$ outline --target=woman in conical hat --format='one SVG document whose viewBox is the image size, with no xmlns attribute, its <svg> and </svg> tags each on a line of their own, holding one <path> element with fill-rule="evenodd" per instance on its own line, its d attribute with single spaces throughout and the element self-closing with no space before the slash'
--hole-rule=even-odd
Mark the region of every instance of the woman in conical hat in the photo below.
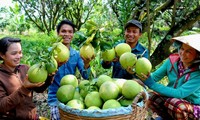
<svg viewBox="0 0 200 120">
<path fill-rule="evenodd" d="M 142 78 L 140 78 L 149 88 L 154 91 L 149 93 L 150 96 L 148 104 L 150 109 L 155 112 L 159 115 L 164 119 L 169 120 L 186 120 L 190 119 L 195 120 L 200 120 L 200 34 L 195 35 L 191 35 L 172 38 L 174 42 L 178 49 L 178 53 L 174 54 L 171 54 L 167 60 L 154 72 L 146 76 L 144 73 Z M 168 79 L 167 85 L 164 85 L 158 82 L 163 79 L 166 75 Z"/>
</svg>

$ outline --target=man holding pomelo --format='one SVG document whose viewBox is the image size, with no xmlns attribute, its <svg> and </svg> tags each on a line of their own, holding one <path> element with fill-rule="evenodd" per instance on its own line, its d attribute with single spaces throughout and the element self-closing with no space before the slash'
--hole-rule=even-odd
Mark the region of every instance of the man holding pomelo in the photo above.
<svg viewBox="0 0 200 120">
<path fill-rule="evenodd" d="M 131 20 L 127 22 L 125 26 L 125 36 L 124 34 L 125 40 L 119 42 L 118 44 L 123 43 L 127 43 L 131 48 L 131 52 L 135 54 L 136 55 L 143 55 L 143 57 L 148 58 L 148 50 L 139 43 L 139 38 L 141 37 L 142 33 L 142 25 L 139 21 L 135 20 Z M 114 78 L 118 78 L 131 79 L 135 77 L 133 76 L 135 75 L 131 74 L 124 69 L 122 67 L 119 61 L 119 56 L 118 56 L 112 61 L 102 61 L 102 67 L 106 69 L 108 69 L 112 66 L 113 66 L 113 70 L 112 77 Z"/>
<path fill-rule="evenodd" d="M 60 120 L 60 117 L 57 105 L 57 100 L 56 93 L 58 89 L 60 86 L 60 82 L 62 78 L 63 77 L 68 74 L 72 74 L 74 75 L 77 67 L 80 72 L 80 73 L 84 79 L 88 79 L 88 78 L 90 71 L 90 61 L 95 57 L 93 57 L 89 59 L 84 59 L 84 58 L 80 56 L 79 52 L 74 49 L 70 46 L 70 44 L 74 35 L 75 30 L 75 26 L 71 21 L 67 20 L 62 20 L 57 26 L 57 34 L 62 37 L 63 41 L 62 42 L 70 51 L 70 56 L 68 61 L 59 65 L 61 65 L 58 69 L 57 73 L 55 75 L 54 80 L 51 86 L 49 86 L 48 95 L 48 103 L 51 109 L 51 119 L 54 120 Z"/>
</svg>

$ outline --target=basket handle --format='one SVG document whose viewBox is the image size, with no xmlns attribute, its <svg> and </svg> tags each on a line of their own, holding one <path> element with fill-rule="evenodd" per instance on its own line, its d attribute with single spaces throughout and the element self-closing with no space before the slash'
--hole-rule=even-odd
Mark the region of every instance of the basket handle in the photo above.
<svg viewBox="0 0 200 120">
<path fill-rule="evenodd" d="M 148 99 L 147 94 L 143 91 L 139 93 L 134 99 L 132 105 L 132 107 L 136 106 L 139 99 L 140 99 L 141 95 L 142 97 L 144 100 L 143 99 L 144 103 L 144 105 L 146 105 L 145 102 L 146 103 Z M 147 106 L 145 106 L 145 107 L 146 107 Z"/>
</svg>

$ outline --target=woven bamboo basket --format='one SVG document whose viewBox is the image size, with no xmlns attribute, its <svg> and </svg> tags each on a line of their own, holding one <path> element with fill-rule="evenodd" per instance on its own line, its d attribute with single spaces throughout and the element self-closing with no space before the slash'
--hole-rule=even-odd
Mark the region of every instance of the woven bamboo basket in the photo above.
<svg viewBox="0 0 200 120">
<path fill-rule="evenodd" d="M 63 111 L 60 107 L 59 109 L 61 120 L 144 120 L 146 116 L 147 110 L 147 98 L 148 100 L 147 94 L 146 92 L 142 92 L 140 93 L 135 97 L 131 106 L 132 108 L 132 110 L 131 114 L 117 115 L 113 116 L 101 117 L 90 117 L 82 116 L 74 114 L 67 112 Z M 142 100 L 144 103 L 145 104 L 141 107 L 137 105 L 137 104 L 140 99 L 140 98 L 144 98 Z"/>
</svg>

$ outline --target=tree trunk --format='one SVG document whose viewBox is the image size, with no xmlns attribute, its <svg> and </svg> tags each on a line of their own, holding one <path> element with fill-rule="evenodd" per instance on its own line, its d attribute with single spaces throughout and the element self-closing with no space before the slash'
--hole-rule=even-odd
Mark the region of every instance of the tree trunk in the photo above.
<svg viewBox="0 0 200 120">
<path fill-rule="evenodd" d="M 169 49 L 172 44 L 171 38 L 174 37 L 178 36 L 184 31 L 192 27 L 192 26 L 196 21 L 200 20 L 200 6 L 197 8 L 192 12 L 188 15 L 186 19 L 184 19 L 172 27 L 163 39 L 159 44 L 153 53 L 150 57 L 150 60 L 152 64 L 153 68 L 154 68 L 169 56 L 171 53 L 170 49 Z"/>
</svg>

